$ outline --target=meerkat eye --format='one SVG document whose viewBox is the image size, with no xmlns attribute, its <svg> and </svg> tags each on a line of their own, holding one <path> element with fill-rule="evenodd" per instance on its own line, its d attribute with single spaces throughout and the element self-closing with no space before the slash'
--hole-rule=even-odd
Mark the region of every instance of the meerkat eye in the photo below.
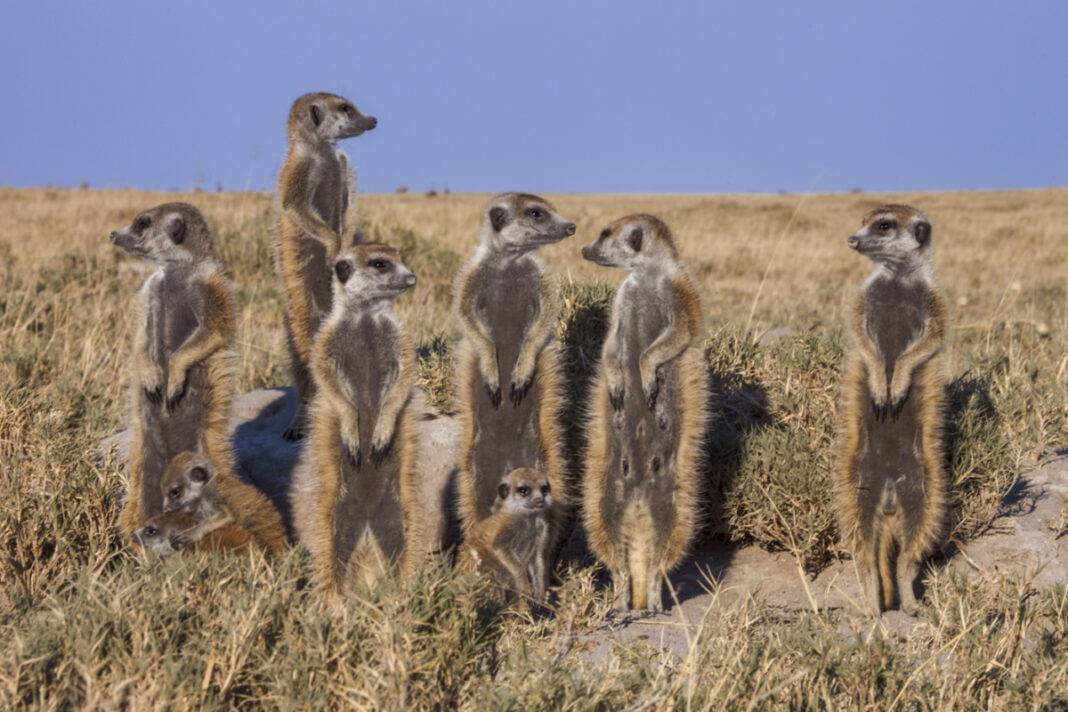
<svg viewBox="0 0 1068 712">
<path fill-rule="evenodd" d="M 546 213 L 541 209 L 537 207 L 530 207 L 526 212 L 529 217 L 535 220 L 541 220 L 545 217 Z"/>
<path fill-rule="evenodd" d="M 136 232 L 141 232 L 151 225 L 151 218 L 147 216 L 143 215 L 138 217 L 135 221 L 133 225 L 133 230 Z"/>
<path fill-rule="evenodd" d="M 377 259 L 373 259 L 368 263 L 370 267 L 380 272 L 385 272 L 390 270 L 393 264 L 387 260 L 379 259 L 375 258 Z"/>
<path fill-rule="evenodd" d="M 604 240 L 608 238 L 611 234 L 611 228 L 606 227 L 602 231 L 599 236 L 599 240 Z"/>
<path fill-rule="evenodd" d="M 190 470 L 189 476 L 192 481 L 197 482 L 205 482 L 209 478 L 207 470 L 205 468 L 197 466 Z"/>
<path fill-rule="evenodd" d="M 518 486 L 517 491 L 520 496 L 525 497 L 529 496 L 530 492 L 530 486 L 523 485 L 519 487 Z"/>
<path fill-rule="evenodd" d="M 501 499 L 507 499 L 509 492 L 509 485 L 505 483 L 501 483 L 498 488 L 498 494 Z"/>
<path fill-rule="evenodd" d="M 174 487 L 169 491 L 168 496 L 172 499 L 179 499 L 182 494 L 182 487 Z"/>
<path fill-rule="evenodd" d="M 550 486 L 547 484 L 541 486 L 540 490 L 542 495 L 548 495 L 550 491 Z"/>
<path fill-rule="evenodd" d="M 888 220 L 883 220 L 878 223 L 876 227 L 878 231 L 885 232 L 889 232 L 893 227 L 893 223 Z"/>
<path fill-rule="evenodd" d="M 341 111 L 347 115 L 351 116 L 354 112 L 354 107 L 349 104 L 345 104 L 340 107 Z"/>
<path fill-rule="evenodd" d="M 156 536 L 158 529 L 154 526 L 150 525 L 143 528 L 143 535 L 150 537 Z"/>
</svg>

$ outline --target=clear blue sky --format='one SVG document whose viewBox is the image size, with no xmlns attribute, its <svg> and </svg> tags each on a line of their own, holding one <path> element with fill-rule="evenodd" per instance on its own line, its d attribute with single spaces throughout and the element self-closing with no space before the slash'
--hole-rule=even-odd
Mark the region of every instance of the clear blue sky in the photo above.
<svg viewBox="0 0 1068 712">
<path fill-rule="evenodd" d="M 310 90 L 337 91 L 379 118 L 379 129 L 344 144 L 359 171 L 359 190 L 373 192 L 448 186 L 455 191 L 705 192 L 887 190 L 1068 186 L 1068 2 L 829 2 L 395 2 L 127 2 L 3 1 L 0 34 L 3 109 L 0 113 L 0 184 L 152 188 L 271 188 L 285 148 L 285 114 L 293 97 Z"/>
</svg>

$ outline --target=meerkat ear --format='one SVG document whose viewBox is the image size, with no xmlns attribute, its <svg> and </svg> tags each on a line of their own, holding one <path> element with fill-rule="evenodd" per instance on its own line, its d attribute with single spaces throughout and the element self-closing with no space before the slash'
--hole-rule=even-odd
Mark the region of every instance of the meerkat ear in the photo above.
<svg viewBox="0 0 1068 712">
<path fill-rule="evenodd" d="M 324 110 L 317 104 L 312 104 L 310 108 L 310 115 L 314 126 L 317 127 L 321 124 L 324 116 Z"/>
<path fill-rule="evenodd" d="M 496 206 L 490 209 L 489 214 L 492 226 L 495 232 L 499 232 L 507 223 L 507 212 L 505 208 L 498 206 Z"/>
<path fill-rule="evenodd" d="M 506 483 L 501 483 L 498 487 L 498 494 L 501 499 L 506 499 L 509 493 L 509 485 Z"/>
<path fill-rule="evenodd" d="M 335 272 L 340 283 L 343 284 L 347 283 L 352 274 L 353 268 L 352 264 L 347 260 L 341 260 L 335 264 Z"/>
<path fill-rule="evenodd" d="M 206 469 L 200 466 L 196 466 L 191 469 L 189 473 L 189 477 L 192 481 L 201 483 L 205 482 L 209 479 L 209 475 Z"/>
<path fill-rule="evenodd" d="M 167 231 L 173 243 L 180 244 L 184 241 L 186 234 L 186 221 L 180 216 L 175 216 L 169 223 L 167 227 Z"/>
<path fill-rule="evenodd" d="M 930 223 L 923 221 L 916 224 L 914 231 L 915 238 L 920 246 L 925 246 L 930 242 L 932 230 Z"/>
<path fill-rule="evenodd" d="M 633 251 L 640 252 L 642 247 L 643 237 L 643 232 L 641 228 L 634 228 L 627 237 L 627 243 Z"/>
</svg>

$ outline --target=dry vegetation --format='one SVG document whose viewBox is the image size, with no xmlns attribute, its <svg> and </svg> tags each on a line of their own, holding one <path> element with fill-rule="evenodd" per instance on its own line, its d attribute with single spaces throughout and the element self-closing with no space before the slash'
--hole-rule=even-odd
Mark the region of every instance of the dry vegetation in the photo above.
<svg viewBox="0 0 1068 712">
<path fill-rule="evenodd" d="M 268 564 L 257 556 L 190 556 L 147 571 L 120 547 L 113 530 L 124 477 L 121 462 L 97 459 L 96 442 L 122 426 L 129 306 L 141 275 L 116 260 L 105 236 L 140 209 L 168 199 L 187 199 L 201 207 L 216 230 L 240 299 L 241 386 L 247 390 L 286 382 L 280 306 L 270 253 L 271 199 L 259 194 L 176 195 L 123 192 L 0 190 L 0 463 L 0 706 L 336 707 L 603 708 L 682 707 L 905 708 L 1036 708 L 1068 705 L 1068 592 L 1036 593 L 1018 579 L 992 590 L 939 570 L 929 581 L 924 621 L 906 641 L 850 634 L 838 614 L 786 614 L 753 602 L 709 610 L 689 656 L 682 661 L 638 645 L 619 647 L 602 659 L 584 655 L 584 641 L 611 621 L 595 569 L 564 571 L 554 614 L 533 620 L 503 610 L 478 582 L 452 576 L 443 565 L 399 591 L 390 587 L 344 612 L 325 610 L 307 588 L 301 552 Z M 590 239 L 605 222 L 628 211 L 656 212 L 672 225 L 705 297 L 708 364 L 717 389 L 705 536 L 722 536 L 794 552 L 812 574 L 838 554 L 829 493 L 845 298 L 869 267 L 843 244 L 864 211 L 890 196 L 843 196 L 558 196 L 556 205 L 579 224 L 578 242 Z M 935 224 L 935 264 L 954 309 L 947 437 L 956 492 L 952 535 L 963 540 L 982 531 L 1016 472 L 1046 447 L 1068 444 L 1068 191 L 892 195 L 925 208 Z M 420 345 L 423 386 L 443 405 L 449 401 L 451 347 L 455 334 L 447 313 L 452 275 L 474 243 L 483 196 L 449 195 L 431 199 L 410 195 L 360 197 L 361 222 L 368 234 L 401 247 L 421 281 L 399 307 Z M 564 310 L 559 327 L 575 396 L 568 418 L 572 424 L 605 324 L 605 310 L 619 275 L 581 262 L 574 241 L 547 251 L 563 282 Z M 570 452 L 576 453 L 582 434 L 569 429 Z"/>
</svg>

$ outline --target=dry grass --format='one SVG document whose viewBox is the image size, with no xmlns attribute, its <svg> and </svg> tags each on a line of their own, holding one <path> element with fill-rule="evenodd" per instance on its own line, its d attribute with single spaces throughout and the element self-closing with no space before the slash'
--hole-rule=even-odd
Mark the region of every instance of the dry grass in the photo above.
<svg viewBox="0 0 1068 712">
<path fill-rule="evenodd" d="M 286 378 L 280 307 L 269 249 L 271 198 L 257 194 L 175 195 L 122 192 L 0 190 L 0 383 L 0 485 L 6 494 L 0 512 L 0 705 L 70 706 L 201 707 L 383 706 L 501 708 L 750 707 L 1036 708 L 1068 703 L 1068 593 L 1034 594 L 1019 580 L 992 591 L 938 572 L 928 586 L 927 624 L 903 643 L 844 634 L 835 615 L 788 617 L 754 603 L 709 611 L 691 656 L 681 661 L 622 646 L 600 660 L 582 654 L 582 641 L 606 622 L 606 603 L 589 569 L 566 573 L 553 617 L 531 621 L 502 610 L 479 584 L 436 569 L 402 591 L 389 587 L 347 612 L 325 611 L 305 587 L 301 553 L 268 564 L 254 556 L 191 556 L 145 572 L 116 542 L 113 528 L 123 476 L 120 462 L 96 460 L 95 443 L 122 426 L 129 309 L 140 275 L 117 262 L 104 236 L 144 207 L 177 197 L 202 207 L 219 236 L 223 255 L 240 293 L 241 388 L 281 384 Z M 717 391 L 708 512 L 714 534 L 795 550 L 811 572 L 822 568 L 837 552 L 829 492 L 845 298 L 869 267 L 843 245 L 862 213 L 890 196 L 558 196 L 557 206 L 578 223 L 580 242 L 624 212 L 654 211 L 671 223 L 705 297 L 708 361 Z M 954 510 L 954 536 L 967 539 L 986 527 L 998 499 L 1019 468 L 1048 446 L 1068 444 L 1068 191 L 892 195 L 925 208 L 935 224 L 936 268 L 955 311 L 948 438 L 959 500 Z M 449 288 L 455 269 L 474 243 L 483 196 L 361 196 L 359 206 L 364 230 L 405 250 L 420 283 L 399 305 L 420 346 L 423 384 L 440 404 L 448 403 L 453 326 L 448 318 Z M 563 280 L 565 309 L 559 326 L 577 402 L 603 334 L 605 310 L 618 275 L 577 260 L 577 245 L 570 242 L 547 251 Z M 793 330 L 762 347 L 755 338 L 779 326 Z M 581 432 L 568 429 L 570 451 L 577 453 Z"/>
</svg>

